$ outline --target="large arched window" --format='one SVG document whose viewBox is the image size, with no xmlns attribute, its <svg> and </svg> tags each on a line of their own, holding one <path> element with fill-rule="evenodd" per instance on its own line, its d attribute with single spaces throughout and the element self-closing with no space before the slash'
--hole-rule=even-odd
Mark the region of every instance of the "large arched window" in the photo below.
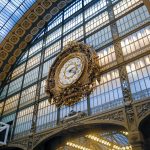
<svg viewBox="0 0 150 150">
<path fill-rule="evenodd" d="M 89 115 L 93 115 L 120 107 L 124 105 L 124 98 L 119 67 L 124 67 L 127 74 L 132 97 L 133 100 L 142 100 L 148 98 L 150 95 L 150 66 L 149 55 L 145 56 L 144 52 L 147 52 L 150 45 L 150 26 L 147 24 L 150 18 L 148 11 L 141 0 L 76 0 L 56 15 L 33 41 L 28 45 L 28 49 L 24 49 L 24 53 L 15 66 L 11 76 L 2 90 L 0 97 L 0 113 L 2 113 L 2 120 L 14 120 L 14 137 L 24 136 L 30 133 L 32 125 L 33 113 L 35 109 L 35 104 L 39 107 L 36 115 L 36 133 L 57 126 L 59 121 L 63 120 L 64 117 L 68 115 L 71 110 L 77 111 L 83 111 Z M 48 96 L 44 93 L 44 88 L 49 69 L 57 56 L 66 44 L 71 40 L 75 40 L 83 42 L 93 47 L 97 52 L 101 69 L 100 83 L 95 83 L 95 90 L 91 94 L 86 96 L 79 102 L 70 107 L 65 106 L 58 108 L 48 102 Z M 121 54 L 123 58 L 123 63 L 118 61 Z M 138 55 L 143 54 L 143 57 Z"/>
</svg>

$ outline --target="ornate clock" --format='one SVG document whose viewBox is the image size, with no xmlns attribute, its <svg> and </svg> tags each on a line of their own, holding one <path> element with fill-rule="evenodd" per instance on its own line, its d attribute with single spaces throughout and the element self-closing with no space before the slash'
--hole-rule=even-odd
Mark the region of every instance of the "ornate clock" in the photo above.
<svg viewBox="0 0 150 150">
<path fill-rule="evenodd" d="M 49 96 L 49 101 L 54 103 L 58 107 L 62 106 L 63 105 L 72 105 L 77 102 L 83 97 L 91 93 L 94 88 L 95 81 L 98 80 L 99 82 L 99 64 L 98 57 L 93 49 L 85 44 L 73 41 L 73 42 L 68 43 L 66 47 L 65 46 L 63 50 L 58 56 L 51 67 L 48 75 L 46 87 L 46 92 Z"/>
</svg>

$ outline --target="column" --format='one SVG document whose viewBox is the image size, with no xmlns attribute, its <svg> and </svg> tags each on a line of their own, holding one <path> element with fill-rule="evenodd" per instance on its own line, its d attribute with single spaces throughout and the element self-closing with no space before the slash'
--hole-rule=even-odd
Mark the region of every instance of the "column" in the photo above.
<svg viewBox="0 0 150 150">
<path fill-rule="evenodd" d="M 113 40 L 115 41 L 114 44 L 115 51 L 116 55 L 117 63 L 119 64 L 123 64 L 117 69 L 119 69 L 119 73 L 122 89 L 124 103 L 124 107 L 126 114 L 127 123 L 129 135 L 129 142 L 134 150 L 142 150 L 143 148 L 143 139 L 140 132 L 138 130 L 135 113 L 134 112 L 132 102 L 133 102 L 132 98 L 131 93 L 128 76 L 126 69 L 126 65 L 123 65 L 124 59 L 122 51 L 121 42 L 119 35 L 117 25 L 115 21 L 114 23 L 115 17 L 113 9 L 111 0 L 107 0 L 107 4 L 109 17 L 110 22 L 112 22 L 111 25 L 110 24 Z"/>
<path fill-rule="evenodd" d="M 129 132 L 129 143 L 131 144 L 132 148 L 132 150 L 143 150 L 144 149 L 143 144 L 143 139 L 142 135 L 140 131 L 133 131 Z"/>
</svg>

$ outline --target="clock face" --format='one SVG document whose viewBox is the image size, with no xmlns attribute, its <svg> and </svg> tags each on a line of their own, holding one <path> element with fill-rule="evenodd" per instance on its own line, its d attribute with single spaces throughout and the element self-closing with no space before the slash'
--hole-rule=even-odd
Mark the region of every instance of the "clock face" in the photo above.
<svg viewBox="0 0 150 150">
<path fill-rule="evenodd" d="M 59 78 L 59 82 L 60 82 L 62 86 L 67 86 L 74 83 L 78 80 L 81 75 L 83 71 L 84 67 L 83 60 L 82 62 L 81 58 L 77 57 L 72 57 L 74 58 L 71 58 L 63 64 L 62 68 L 60 69 Z"/>
</svg>

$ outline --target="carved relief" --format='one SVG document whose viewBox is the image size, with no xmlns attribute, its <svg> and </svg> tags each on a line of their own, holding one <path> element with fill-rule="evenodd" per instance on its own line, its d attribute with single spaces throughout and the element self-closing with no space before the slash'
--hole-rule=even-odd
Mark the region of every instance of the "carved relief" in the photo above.
<svg viewBox="0 0 150 150">
<path fill-rule="evenodd" d="M 14 51 L 14 56 L 17 57 L 22 53 L 20 52 L 22 52 L 19 48 Z M 9 58 L 8 63 L 12 64 L 11 63 L 11 60 Z M 10 60 L 10 61 L 9 62 L 9 60 Z"/>
<path fill-rule="evenodd" d="M 37 25 L 38 28 L 41 28 L 45 25 L 45 21 L 43 20 L 41 20 Z"/>
<path fill-rule="evenodd" d="M 121 46 L 120 42 L 115 42 L 117 43 L 114 43 L 115 52 L 118 64 L 119 63 L 120 63 L 124 61 L 123 54 L 122 53 Z"/>
<path fill-rule="evenodd" d="M 52 15 L 56 15 L 58 13 L 59 9 L 56 7 L 55 7 L 50 11 Z"/>
<path fill-rule="evenodd" d="M 1 60 L 5 60 L 7 58 L 8 54 L 6 51 L 2 50 L 0 52 L 0 58 Z"/>
<path fill-rule="evenodd" d="M 128 106 L 131 104 L 132 100 L 131 96 L 130 89 L 128 81 L 128 78 L 125 66 L 123 66 L 119 68 L 120 79 L 121 81 L 122 87 L 124 98 L 125 105 Z"/>
<path fill-rule="evenodd" d="M 52 2 L 51 1 L 47 1 L 43 0 L 41 4 L 44 8 L 48 9 L 52 4 Z"/>
<path fill-rule="evenodd" d="M 9 64 L 13 64 L 16 60 L 16 57 L 15 56 L 11 56 L 8 61 Z"/>
<path fill-rule="evenodd" d="M 4 71 L 7 72 L 9 71 L 11 66 L 9 65 L 11 64 L 6 64 L 4 68 Z"/>
<path fill-rule="evenodd" d="M 19 40 L 19 37 L 15 36 L 17 35 L 12 35 L 9 39 L 9 40 L 12 44 L 16 44 Z"/>
<path fill-rule="evenodd" d="M 128 106 L 127 108 L 126 106 L 126 114 L 129 121 L 129 122 L 133 122 L 135 118 L 134 119 L 134 114 L 133 107 L 132 106 Z"/>
<path fill-rule="evenodd" d="M 60 126 L 62 126 L 64 130 L 65 129 L 72 127 L 76 125 L 81 125 L 81 123 L 77 120 L 85 117 L 88 115 L 84 112 L 76 112 L 72 110 L 68 115 L 69 116 L 64 117 L 60 122 Z"/>
<path fill-rule="evenodd" d="M 28 34 L 25 38 L 26 43 L 27 42 L 30 42 L 32 40 L 33 36 L 34 35 Z"/>
<path fill-rule="evenodd" d="M 150 114 L 150 102 L 146 102 L 146 103 L 138 105 L 139 106 L 136 106 L 137 117 L 140 119 L 140 118 L 144 118 L 149 112 Z"/>
<path fill-rule="evenodd" d="M 21 37 L 25 34 L 25 30 L 21 27 L 18 27 L 16 31 L 15 32 L 17 36 Z"/>
<path fill-rule="evenodd" d="M 9 42 L 6 42 L 3 48 L 5 50 L 8 52 L 10 52 L 14 47 L 14 45 Z"/>
<path fill-rule="evenodd" d="M 60 10 L 61 9 L 66 6 L 66 2 L 65 1 L 61 1 L 61 2 L 57 4 L 57 6 Z"/>
<path fill-rule="evenodd" d="M 31 30 L 31 34 L 36 35 L 38 33 L 39 29 L 40 28 L 35 27 Z"/>
<path fill-rule="evenodd" d="M 28 144 L 28 148 L 26 149 L 31 150 L 33 149 L 33 136 L 35 136 L 31 134 L 29 137 Z"/>
<path fill-rule="evenodd" d="M 35 22 L 38 18 L 38 16 L 33 12 L 32 11 L 28 17 L 27 16 L 28 20 L 30 20 L 31 22 Z"/>
<path fill-rule="evenodd" d="M 21 26 L 25 29 L 29 29 L 31 26 L 32 25 L 30 21 L 26 19 L 21 23 Z"/>
<path fill-rule="evenodd" d="M 36 129 L 36 122 L 38 111 L 38 102 L 36 101 L 34 105 L 33 117 L 32 120 L 31 133 L 34 133 Z"/>
<path fill-rule="evenodd" d="M 27 46 L 27 42 L 23 41 L 19 44 L 19 48 L 21 49 L 23 49 Z"/>
<path fill-rule="evenodd" d="M 114 120 L 123 122 L 125 119 L 124 112 L 122 111 L 115 111 L 117 112 L 109 113 L 108 113 L 100 117 L 95 118 L 97 119 L 104 120 Z"/>
<path fill-rule="evenodd" d="M 134 130 L 136 129 L 136 121 L 134 112 L 132 102 L 132 100 L 130 88 L 128 80 L 127 71 L 126 73 L 126 68 L 127 67 L 123 66 L 119 68 L 120 77 L 122 88 L 124 101 L 126 116 L 127 121 L 128 119 L 128 125 L 129 129 L 133 131 Z"/>
<path fill-rule="evenodd" d="M 52 17 L 53 16 L 49 13 L 47 13 L 44 17 L 44 19 L 47 23 Z"/>
<path fill-rule="evenodd" d="M 45 11 L 45 9 L 40 5 L 39 5 L 35 8 L 34 12 L 38 15 L 42 15 Z"/>
</svg>

